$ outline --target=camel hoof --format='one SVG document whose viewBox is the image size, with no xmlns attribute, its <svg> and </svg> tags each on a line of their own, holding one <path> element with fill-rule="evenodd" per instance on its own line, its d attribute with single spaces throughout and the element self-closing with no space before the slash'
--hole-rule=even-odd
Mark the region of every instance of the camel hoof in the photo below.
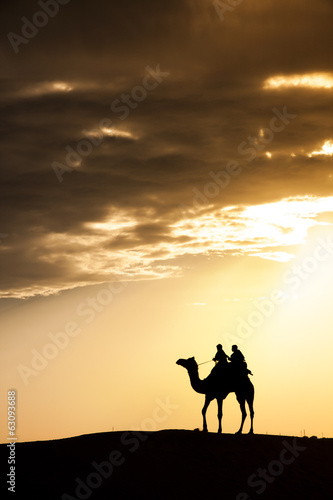
<svg viewBox="0 0 333 500">
<path fill-rule="evenodd" d="M 208 430 L 209 429 L 206 428 L 202 429 L 202 432 L 208 432 Z"/>
<path fill-rule="evenodd" d="M 253 430 L 250 430 L 248 434 L 251 435 L 255 434 L 254 433 Z"/>
<path fill-rule="evenodd" d="M 235 435 L 241 435 L 242 433 L 242 431 L 240 430 L 236 432 Z"/>
</svg>

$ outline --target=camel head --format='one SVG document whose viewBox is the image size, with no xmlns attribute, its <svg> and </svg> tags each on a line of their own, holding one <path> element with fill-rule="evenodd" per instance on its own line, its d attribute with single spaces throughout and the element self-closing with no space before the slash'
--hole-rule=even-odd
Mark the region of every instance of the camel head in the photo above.
<svg viewBox="0 0 333 500">
<path fill-rule="evenodd" d="M 197 362 L 196 362 L 194 357 L 190 357 L 192 358 L 184 359 L 180 359 L 175 363 L 177 364 L 184 367 L 185 368 L 189 371 L 190 370 L 198 370 L 198 367 Z"/>
</svg>

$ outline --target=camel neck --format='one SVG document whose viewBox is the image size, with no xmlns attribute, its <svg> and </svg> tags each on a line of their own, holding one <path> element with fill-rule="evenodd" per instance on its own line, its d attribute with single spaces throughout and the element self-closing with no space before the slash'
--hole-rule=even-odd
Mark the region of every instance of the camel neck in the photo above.
<svg viewBox="0 0 333 500">
<path fill-rule="evenodd" d="M 197 368 L 195 369 L 189 369 L 188 372 L 190 378 L 190 382 L 192 387 L 196 392 L 201 394 L 205 394 L 205 385 L 204 381 L 199 378 L 198 370 Z"/>
</svg>

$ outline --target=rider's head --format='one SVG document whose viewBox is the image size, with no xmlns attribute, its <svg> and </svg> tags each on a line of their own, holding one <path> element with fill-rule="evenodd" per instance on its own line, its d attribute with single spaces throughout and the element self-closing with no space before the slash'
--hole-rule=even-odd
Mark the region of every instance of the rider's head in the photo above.
<svg viewBox="0 0 333 500">
<path fill-rule="evenodd" d="M 221 350 L 222 349 L 222 345 L 220 344 L 219 344 L 215 347 L 217 347 L 217 350 Z"/>
<path fill-rule="evenodd" d="M 232 347 L 232 351 L 234 352 L 238 350 L 238 346 L 237 345 L 233 345 Z"/>
</svg>

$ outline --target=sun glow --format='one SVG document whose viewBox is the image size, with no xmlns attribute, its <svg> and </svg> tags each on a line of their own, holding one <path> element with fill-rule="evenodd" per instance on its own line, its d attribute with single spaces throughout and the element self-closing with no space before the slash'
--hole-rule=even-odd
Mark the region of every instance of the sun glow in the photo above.
<svg viewBox="0 0 333 500">
<path fill-rule="evenodd" d="M 286 76 L 287 75 L 279 75 L 268 78 L 264 82 L 263 88 L 266 89 L 291 88 L 294 87 L 317 88 L 330 89 L 333 87 L 333 73 L 311 73 L 309 74 L 298 74 Z"/>
<path fill-rule="evenodd" d="M 333 141 L 331 140 L 327 140 L 322 147 L 323 148 L 319 151 L 313 151 L 313 152 L 308 154 L 309 157 L 320 155 L 332 156 L 333 154 Z"/>
<path fill-rule="evenodd" d="M 317 225 L 324 225 L 329 223 L 319 222 L 314 219 L 321 213 L 333 211 L 333 197 L 319 198 L 311 197 L 285 199 L 278 202 L 246 207 L 228 207 L 227 211 L 223 210 L 210 214 L 206 214 L 193 220 L 180 221 L 175 227 L 173 232 L 174 236 L 186 235 L 190 238 L 189 243 L 183 246 L 184 251 L 187 245 L 189 253 L 208 253 L 223 254 L 227 252 L 237 255 L 245 254 L 286 263 L 295 256 L 289 252 L 272 251 L 272 247 L 299 245 L 305 242 L 310 228 Z M 242 241 L 239 241 L 239 230 L 242 226 Z"/>
</svg>

